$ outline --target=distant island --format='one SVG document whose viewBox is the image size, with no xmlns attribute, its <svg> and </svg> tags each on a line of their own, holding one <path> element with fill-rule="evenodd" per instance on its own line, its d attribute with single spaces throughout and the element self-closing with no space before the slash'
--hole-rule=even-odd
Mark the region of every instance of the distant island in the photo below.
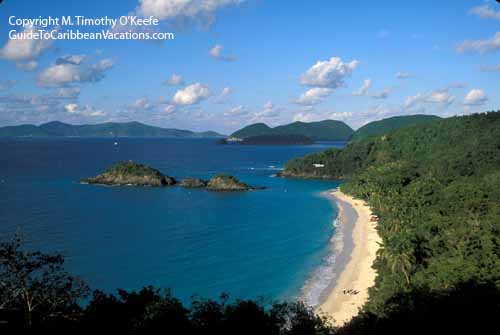
<svg viewBox="0 0 500 335">
<path fill-rule="evenodd" d="M 242 139 L 233 137 L 222 139 L 217 142 L 219 144 L 229 144 L 252 145 L 309 145 L 315 142 L 311 139 L 302 135 L 292 135 L 260 135 L 247 137 Z"/>
<path fill-rule="evenodd" d="M 145 186 L 160 187 L 177 185 L 187 188 L 202 188 L 210 191 L 219 192 L 246 191 L 264 189 L 263 187 L 254 187 L 240 181 L 234 177 L 229 175 L 216 175 L 207 181 L 197 178 L 187 178 L 178 183 L 175 178 L 165 175 L 160 171 L 149 166 L 131 161 L 123 161 L 109 168 L 102 173 L 96 176 L 82 179 L 80 183 L 89 184 L 94 184 L 116 186 Z"/>
<path fill-rule="evenodd" d="M 428 115 L 419 114 L 413 115 L 397 116 L 371 122 L 361 127 L 354 132 L 351 138 L 351 142 L 359 141 L 369 137 L 382 135 L 396 129 L 400 128 L 414 125 L 430 123 L 441 119 L 440 117 L 433 115 Z"/>
<path fill-rule="evenodd" d="M 110 122 L 98 124 L 76 125 L 67 124 L 57 121 L 53 121 L 38 126 L 30 124 L 12 126 L 0 127 L 0 137 L 135 137 L 180 138 L 223 138 L 225 136 L 213 131 L 200 132 L 196 132 L 171 128 L 162 128 L 143 124 L 135 121 L 122 123 Z"/>
<path fill-rule="evenodd" d="M 263 123 L 257 123 L 249 125 L 231 134 L 229 138 L 244 139 L 259 136 L 287 136 L 291 135 L 296 136 L 303 136 L 313 141 L 348 141 L 353 133 L 353 129 L 343 122 L 334 120 L 322 120 L 324 121 L 306 123 L 297 121 L 286 125 L 279 126 L 272 128 Z"/>
</svg>

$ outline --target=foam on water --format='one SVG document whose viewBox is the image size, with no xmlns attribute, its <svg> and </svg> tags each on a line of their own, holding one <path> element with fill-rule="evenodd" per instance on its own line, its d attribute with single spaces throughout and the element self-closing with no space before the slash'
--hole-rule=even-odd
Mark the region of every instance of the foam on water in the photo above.
<svg viewBox="0 0 500 335">
<path fill-rule="evenodd" d="M 340 272 L 335 266 L 339 255 L 344 248 L 343 241 L 343 237 L 344 233 L 342 227 L 339 223 L 339 218 L 338 216 L 334 219 L 333 224 L 335 231 L 330 243 L 330 251 L 326 257 L 322 260 L 321 265 L 314 270 L 310 278 L 305 283 L 301 291 L 302 291 L 300 298 L 307 304 L 314 307 L 318 306 L 322 301 L 335 283 Z"/>
</svg>

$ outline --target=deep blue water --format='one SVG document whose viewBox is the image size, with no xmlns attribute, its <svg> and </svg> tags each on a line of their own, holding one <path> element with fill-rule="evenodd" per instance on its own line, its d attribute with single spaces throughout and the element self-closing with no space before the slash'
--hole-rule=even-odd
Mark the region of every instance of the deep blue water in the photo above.
<svg viewBox="0 0 500 335">
<path fill-rule="evenodd" d="M 120 139 L 117 147 L 113 146 L 114 139 L 16 139 L 0 141 L 0 237 L 5 238 L 20 228 L 34 247 L 48 251 L 61 251 L 66 256 L 69 270 L 85 279 L 92 287 L 112 291 L 117 288 L 136 289 L 148 284 L 171 288 L 174 294 L 187 302 L 194 293 L 203 297 L 218 297 L 222 291 L 234 297 L 251 298 L 261 296 L 276 299 L 296 297 L 307 279 L 329 252 L 329 241 L 333 233 L 332 220 L 336 214 L 334 206 L 319 193 L 335 186 L 334 182 L 279 179 L 271 176 L 289 159 L 333 146 L 342 147 L 343 143 L 306 146 L 223 146 L 214 144 L 214 140 L 136 139 Z M 212 193 L 202 190 L 188 190 L 177 187 L 165 188 L 111 187 L 78 184 L 78 179 L 98 174 L 115 162 L 129 159 L 150 165 L 175 178 L 190 176 L 207 178 L 221 172 L 231 174 L 252 185 L 265 186 L 266 190 L 238 193 Z"/>
</svg>

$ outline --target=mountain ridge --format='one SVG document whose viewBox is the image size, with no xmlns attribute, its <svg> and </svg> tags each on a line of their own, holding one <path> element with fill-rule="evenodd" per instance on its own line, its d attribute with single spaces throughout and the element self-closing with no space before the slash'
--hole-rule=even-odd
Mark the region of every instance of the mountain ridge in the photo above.
<svg viewBox="0 0 500 335">
<path fill-rule="evenodd" d="M 335 120 L 322 120 L 324 121 L 310 122 L 306 122 L 296 121 L 289 124 L 271 127 L 263 123 L 257 123 L 251 124 L 240 129 L 231 134 L 230 136 L 243 139 L 248 137 L 268 135 L 301 135 L 316 141 L 347 141 L 353 133 L 353 129 L 343 122 Z"/>
<path fill-rule="evenodd" d="M 123 122 L 109 122 L 94 124 L 73 125 L 59 121 L 51 121 L 38 126 L 31 124 L 25 124 L 13 126 L 0 127 L 0 137 L 154 137 L 177 138 L 218 138 L 226 136 L 213 131 L 196 132 L 192 131 L 173 128 L 165 128 L 147 125 L 137 121 Z"/>
</svg>

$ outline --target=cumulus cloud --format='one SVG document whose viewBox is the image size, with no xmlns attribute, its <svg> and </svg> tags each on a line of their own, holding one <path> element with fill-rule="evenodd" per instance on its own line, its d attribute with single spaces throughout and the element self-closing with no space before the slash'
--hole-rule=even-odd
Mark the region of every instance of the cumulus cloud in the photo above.
<svg viewBox="0 0 500 335">
<path fill-rule="evenodd" d="M 466 95 L 464 99 L 463 104 L 469 106 L 476 106 L 483 105 L 487 102 L 488 98 L 486 94 L 483 90 L 479 89 L 471 89 Z"/>
<path fill-rule="evenodd" d="M 403 109 L 410 109 L 416 106 L 424 103 L 429 104 L 435 104 L 440 105 L 445 107 L 451 104 L 455 100 L 455 96 L 454 96 L 449 92 L 449 88 L 445 88 L 447 89 L 442 89 L 436 90 L 426 93 L 418 93 L 415 95 L 407 97 L 403 105 Z"/>
<path fill-rule="evenodd" d="M 391 91 L 391 89 L 388 89 L 388 88 L 381 91 L 377 92 L 373 94 L 372 95 L 373 98 L 378 99 L 385 99 L 390 95 Z"/>
<path fill-rule="evenodd" d="M 31 71 L 35 70 L 38 66 L 38 62 L 33 60 L 25 62 L 16 62 L 16 67 L 22 70 L 27 71 Z"/>
<path fill-rule="evenodd" d="M 497 51 L 500 47 L 500 30 L 490 39 L 474 40 L 467 40 L 458 45 L 456 49 L 458 53 L 478 53 L 483 54 L 492 52 Z"/>
<path fill-rule="evenodd" d="M 76 113 L 78 108 L 78 104 L 72 103 L 68 104 L 67 103 L 64 107 L 67 112 L 70 113 Z"/>
<path fill-rule="evenodd" d="M 105 72 L 113 67 L 114 63 L 112 60 L 104 59 L 97 63 L 88 65 L 82 63 L 78 64 L 65 62 L 51 66 L 40 73 L 37 81 L 39 86 L 44 87 L 59 87 L 66 86 L 77 83 L 97 82 L 104 78 Z"/>
<path fill-rule="evenodd" d="M 1 80 L 0 83 L 0 91 L 4 91 L 9 89 L 16 85 L 17 82 L 14 80 Z"/>
<path fill-rule="evenodd" d="M 161 20 L 166 20 L 178 18 L 185 18 L 192 19 L 200 17 L 208 18 L 212 22 L 216 11 L 221 8 L 232 5 L 236 5 L 245 1 L 243 0 L 140 0 L 137 10 L 138 13 L 144 16 L 153 16 Z"/>
<path fill-rule="evenodd" d="M 489 5 L 485 4 L 480 6 L 475 7 L 470 10 L 470 14 L 476 15 L 477 16 L 483 19 L 489 19 L 500 20 L 500 11 L 497 11 Z"/>
<path fill-rule="evenodd" d="M 196 83 L 185 87 L 184 89 L 178 90 L 175 94 L 173 98 L 173 103 L 180 105 L 191 105 L 196 104 L 205 99 L 209 97 L 211 93 L 210 92 L 209 87 L 200 83 Z"/>
<path fill-rule="evenodd" d="M 395 76 L 396 79 L 402 80 L 412 78 L 415 76 L 411 73 L 407 72 L 397 72 Z"/>
<path fill-rule="evenodd" d="M 168 79 L 166 83 L 169 85 L 175 86 L 182 85 L 184 84 L 184 80 L 183 80 L 182 76 L 175 73 L 172 73 L 171 77 Z"/>
<path fill-rule="evenodd" d="M 227 56 L 222 54 L 222 53 L 224 46 L 222 45 L 216 45 L 210 49 L 208 55 L 215 59 L 229 62 L 237 60 L 236 59 L 236 58 L 232 56 Z"/>
<path fill-rule="evenodd" d="M 352 95 L 357 96 L 362 96 L 367 94 L 369 89 L 370 89 L 372 82 L 372 80 L 368 78 L 364 80 L 362 86 L 357 90 L 352 93 Z"/>
<path fill-rule="evenodd" d="M 41 54 L 46 50 L 51 47 L 53 43 L 53 39 L 34 39 L 24 38 L 27 34 L 39 32 L 39 28 L 32 26 L 27 26 L 23 31 L 24 34 L 20 38 L 16 39 L 9 39 L 5 45 L 0 49 L 0 58 L 2 58 L 13 61 L 27 61 L 36 59 Z"/>
<path fill-rule="evenodd" d="M 295 99 L 294 103 L 305 106 L 310 106 L 319 104 L 323 102 L 333 91 L 332 89 L 323 87 L 315 87 L 308 90 L 304 93 L 296 100 Z"/>
<path fill-rule="evenodd" d="M 431 92 L 425 97 L 425 101 L 429 103 L 445 104 L 446 105 L 450 104 L 454 101 L 455 97 L 451 95 L 449 91 L 446 89 L 442 89 L 444 90 L 438 90 Z"/>
<path fill-rule="evenodd" d="M 348 76 L 355 70 L 359 63 L 356 59 L 348 63 L 343 63 L 340 57 L 333 57 L 325 61 L 319 61 L 304 73 L 301 77 L 301 84 L 313 87 L 319 87 L 335 89 L 344 85 L 344 79 Z"/>
</svg>

